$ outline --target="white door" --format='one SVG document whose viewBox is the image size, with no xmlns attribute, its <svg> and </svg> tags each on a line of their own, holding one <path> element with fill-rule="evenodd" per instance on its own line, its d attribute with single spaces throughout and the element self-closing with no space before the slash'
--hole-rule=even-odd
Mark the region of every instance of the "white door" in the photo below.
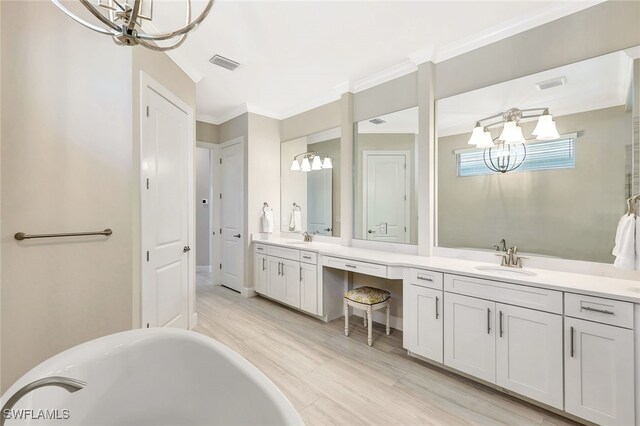
<svg viewBox="0 0 640 426">
<path fill-rule="evenodd" d="M 255 276 L 256 278 L 255 291 L 261 294 L 266 294 L 267 290 L 267 281 L 268 277 L 267 266 L 267 256 L 263 255 L 256 254 L 255 259 Z"/>
<path fill-rule="evenodd" d="M 286 259 L 282 259 L 281 278 L 284 283 L 284 296 L 281 301 L 294 307 L 300 308 L 300 288 L 301 284 L 300 277 L 300 262 Z"/>
<path fill-rule="evenodd" d="M 563 406 L 563 316 L 507 305 L 497 304 L 497 343 L 496 347 L 497 355 L 497 384 L 505 388 L 562 410 Z"/>
<path fill-rule="evenodd" d="M 318 286 L 317 267 L 316 265 L 301 263 L 300 266 L 300 309 L 315 315 L 318 315 Z"/>
<path fill-rule="evenodd" d="M 422 356 L 441 363 L 443 360 L 443 318 L 442 314 L 443 302 L 443 292 L 440 290 L 436 290 L 414 285 L 409 285 L 408 290 L 409 295 L 405 295 L 407 303 L 405 303 L 408 322 L 405 331 L 405 335 L 407 339 L 407 346 L 410 351 Z"/>
<path fill-rule="evenodd" d="M 225 145 L 221 148 L 221 186 L 222 190 L 220 198 L 221 202 L 221 220 L 222 238 L 221 261 L 221 284 L 241 293 L 244 282 L 243 276 L 244 266 L 244 242 L 246 237 L 243 233 L 244 223 L 244 165 L 243 144 L 238 142 Z"/>
<path fill-rule="evenodd" d="M 308 202 L 307 231 L 310 233 L 318 233 L 321 235 L 332 235 L 332 169 L 325 169 L 317 171 L 313 171 L 306 174 L 307 178 L 307 196 Z"/>
<path fill-rule="evenodd" d="M 142 277 L 142 314 L 143 326 L 152 327 L 170 326 L 188 329 L 188 296 L 189 262 L 188 234 L 189 230 L 188 199 L 189 190 L 188 171 L 188 151 L 191 147 L 189 121 L 189 115 L 147 86 L 145 97 L 148 108 L 147 116 L 143 118 L 142 129 L 143 133 L 141 150 L 143 187 L 141 197 L 142 242 L 143 254 Z"/>
<path fill-rule="evenodd" d="M 492 383 L 496 381 L 496 348 L 494 324 L 495 302 L 449 293 L 444 294 L 444 364 L 456 369 Z"/>
<path fill-rule="evenodd" d="M 364 151 L 364 158 L 364 214 L 365 234 L 367 239 L 388 242 L 409 242 L 408 221 L 409 207 L 409 182 L 407 170 L 408 162 L 408 154 L 386 154 Z"/>
<path fill-rule="evenodd" d="M 565 317 L 565 411 L 598 424 L 605 425 L 633 425 L 635 416 L 634 395 L 634 336 L 632 330 Z"/>
</svg>

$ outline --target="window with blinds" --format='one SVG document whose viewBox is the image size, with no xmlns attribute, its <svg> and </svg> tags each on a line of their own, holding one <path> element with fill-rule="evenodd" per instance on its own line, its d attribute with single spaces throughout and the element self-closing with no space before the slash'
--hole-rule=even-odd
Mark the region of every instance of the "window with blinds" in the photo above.
<svg viewBox="0 0 640 426">
<path fill-rule="evenodd" d="M 575 168 L 575 137 L 568 137 L 546 142 L 537 142 L 526 144 L 526 159 L 520 167 L 510 173 L 529 171 L 571 168 Z M 475 150 L 457 153 L 457 176 L 462 177 L 484 175 L 496 173 L 486 167 L 484 160 L 484 150 Z"/>
</svg>

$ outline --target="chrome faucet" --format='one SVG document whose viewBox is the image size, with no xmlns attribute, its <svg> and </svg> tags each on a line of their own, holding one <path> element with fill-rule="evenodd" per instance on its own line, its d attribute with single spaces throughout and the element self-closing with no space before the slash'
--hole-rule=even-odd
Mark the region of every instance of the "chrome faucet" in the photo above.
<svg viewBox="0 0 640 426">
<path fill-rule="evenodd" d="M 86 386 L 86 382 L 76 379 L 58 376 L 51 376 L 31 382 L 21 388 L 10 397 L 3 406 L 0 412 L 0 426 L 4 425 L 6 419 L 5 414 L 6 411 L 11 409 L 19 400 L 29 393 L 39 388 L 47 386 L 58 386 L 72 393 L 82 389 Z"/>
<path fill-rule="evenodd" d="M 309 234 L 306 230 L 303 234 L 304 241 L 307 242 L 312 242 L 313 239 L 313 235 Z"/>
<path fill-rule="evenodd" d="M 499 242 L 499 245 L 495 245 L 492 247 L 494 247 L 496 251 L 501 251 L 506 253 L 507 252 L 506 241 L 505 239 L 501 239 Z"/>
<path fill-rule="evenodd" d="M 523 268 L 522 261 L 524 259 L 528 259 L 528 257 L 518 255 L 517 247 L 515 246 L 510 248 L 504 252 L 496 253 L 496 256 L 501 256 L 501 266 L 507 267 L 518 268 Z"/>
</svg>

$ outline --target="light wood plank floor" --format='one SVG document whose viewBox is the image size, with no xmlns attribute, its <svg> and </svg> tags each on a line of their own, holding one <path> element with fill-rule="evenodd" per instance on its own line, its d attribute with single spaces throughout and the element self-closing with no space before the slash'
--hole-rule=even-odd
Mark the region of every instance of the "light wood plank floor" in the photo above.
<svg viewBox="0 0 640 426">
<path fill-rule="evenodd" d="M 360 317 L 352 317 L 350 337 L 345 337 L 343 319 L 325 323 L 261 297 L 245 298 L 230 290 L 209 284 L 208 274 L 198 273 L 197 306 L 199 321 L 196 331 L 217 339 L 242 355 L 268 376 L 285 394 L 300 413 L 307 425 L 460 425 L 467 424 L 490 425 L 569 425 L 574 423 L 534 406 L 408 356 L 402 346 L 402 331 L 392 330 L 391 336 L 384 335 L 384 326 L 374 323 L 374 347 L 366 345 L 366 331 Z"/>
</svg>

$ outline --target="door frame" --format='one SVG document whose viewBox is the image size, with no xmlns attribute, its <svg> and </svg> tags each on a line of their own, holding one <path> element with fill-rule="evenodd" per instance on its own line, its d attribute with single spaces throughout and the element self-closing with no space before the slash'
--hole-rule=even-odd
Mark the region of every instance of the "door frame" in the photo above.
<svg viewBox="0 0 640 426">
<path fill-rule="evenodd" d="M 241 295 L 248 296 L 249 289 L 246 287 L 248 280 L 247 266 L 244 264 L 248 256 L 247 251 L 247 237 L 247 219 L 246 215 L 247 205 L 246 169 L 247 165 L 246 163 L 247 159 L 245 140 L 245 136 L 240 136 L 226 141 L 219 144 L 219 157 L 221 160 L 223 149 L 238 144 L 241 146 L 243 163 L 241 176 L 242 176 L 243 197 L 242 200 L 242 211 L 240 216 L 242 221 L 241 227 L 242 241 L 241 261 L 242 267 L 242 275 Z M 224 165 L 218 162 L 214 164 L 214 173 L 219 177 L 218 182 L 218 193 L 222 192 L 222 169 Z M 222 219 L 222 199 L 214 197 L 217 202 L 220 214 L 219 227 L 223 228 Z M 219 268 L 216 283 L 222 284 L 223 271 Z M 220 249 L 219 263 L 222 262 L 222 254 Z M 222 246 L 223 240 L 222 235 L 220 235 L 220 243 Z"/>
<path fill-rule="evenodd" d="M 405 155 L 406 162 L 405 177 L 405 194 L 407 198 L 405 206 L 405 225 L 407 230 L 405 233 L 405 241 L 399 241 L 395 243 L 410 243 L 411 239 L 411 194 L 410 190 L 411 184 L 411 152 L 408 150 L 364 150 L 362 153 L 362 160 L 363 164 L 362 169 L 363 196 L 362 207 L 362 234 L 365 240 L 369 240 L 366 237 L 368 228 L 367 217 L 367 205 L 368 199 L 367 195 L 368 185 L 368 181 L 366 177 L 368 174 L 368 156 L 378 155 L 382 156 L 387 155 Z"/>
<path fill-rule="evenodd" d="M 219 266 L 220 261 L 221 241 L 219 230 L 221 221 L 221 204 L 219 199 L 213 195 L 220 192 L 220 178 L 221 170 L 219 166 L 220 152 L 221 148 L 219 144 L 210 142 L 196 141 L 196 147 L 209 150 L 210 167 L 209 184 L 210 189 L 209 194 L 210 209 L 209 222 L 210 233 L 209 237 L 210 269 L 212 279 L 211 284 L 217 284 L 220 279 Z"/>
<path fill-rule="evenodd" d="M 145 214 L 147 208 L 143 202 L 143 192 L 146 185 L 146 177 L 144 176 L 143 149 L 145 142 L 145 127 L 146 109 L 148 102 L 147 89 L 152 90 L 188 115 L 187 168 L 187 245 L 193 249 L 188 253 L 187 282 L 187 306 L 188 328 L 192 329 L 197 325 L 198 317 L 195 308 L 195 273 L 196 267 L 195 262 L 195 174 L 194 159 L 195 137 L 195 118 L 193 109 L 176 95 L 148 75 L 144 71 L 140 71 L 139 122 L 140 143 L 138 155 L 139 159 L 139 191 L 138 198 L 140 206 L 139 214 L 140 228 L 140 327 L 144 327 L 143 321 L 145 310 L 143 302 L 145 289 L 149 284 L 145 280 L 143 264 L 146 255 L 145 242 L 148 237 L 143 226 Z"/>
</svg>

